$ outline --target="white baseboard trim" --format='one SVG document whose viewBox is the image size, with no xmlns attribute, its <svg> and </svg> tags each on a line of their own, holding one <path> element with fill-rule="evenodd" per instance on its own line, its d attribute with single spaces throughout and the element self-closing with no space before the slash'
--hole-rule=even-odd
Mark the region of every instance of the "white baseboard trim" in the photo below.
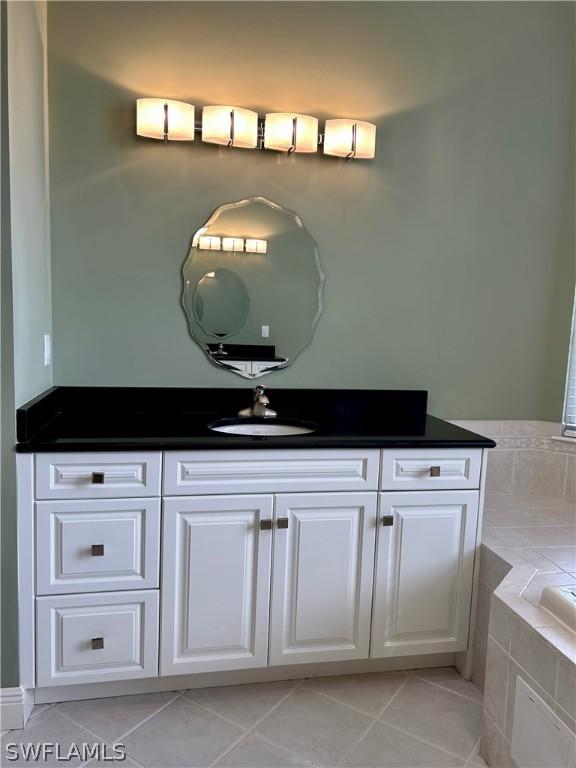
<svg viewBox="0 0 576 768">
<path fill-rule="evenodd" d="M 383 659 L 372 659 L 341 662 L 332 662 L 270 667 L 258 669 L 182 675 L 175 675 L 144 679 L 36 688 L 34 692 L 35 704 L 89 699 L 165 691 L 173 691 L 204 687 L 210 687 L 313 677 L 339 675 L 449 666 L 454 665 L 454 654 L 446 653 Z"/>
<path fill-rule="evenodd" d="M 34 699 L 33 692 L 19 686 L 8 688 L 0 688 L 0 728 L 2 731 L 7 730 L 20 729 L 24 727 L 29 717 L 34 705 Z"/>
</svg>

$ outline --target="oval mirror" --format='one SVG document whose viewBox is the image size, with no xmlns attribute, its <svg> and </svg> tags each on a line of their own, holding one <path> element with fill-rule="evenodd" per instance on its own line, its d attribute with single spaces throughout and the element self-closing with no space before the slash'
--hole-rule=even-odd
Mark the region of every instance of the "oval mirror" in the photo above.
<svg viewBox="0 0 576 768">
<path fill-rule="evenodd" d="M 182 299 L 192 337 L 204 350 L 212 362 L 247 378 L 255 378 L 273 370 L 288 366 L 310 342 L 321 313 L 324 278 L 316 244 L 295 213 L 263 197 L 253 197 L 219 207 L 195 234 L 183 268 L 184 284 Z"/>
</svg>

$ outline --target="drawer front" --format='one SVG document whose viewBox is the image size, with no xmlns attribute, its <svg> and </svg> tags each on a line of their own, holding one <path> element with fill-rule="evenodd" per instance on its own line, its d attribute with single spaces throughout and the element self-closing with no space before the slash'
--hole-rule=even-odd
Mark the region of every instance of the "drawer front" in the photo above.
<svg viewBox="0 0 576 768">
<path fill-rule="evenodd" d="M 36 502 L 36 525 L 37 595 L 65 593 L 157 588 L 159 577 L 160 499 L 133 499 L 129 500 L 93 500 Z"/>
<path fill-rule="evenodd" d="M 433 449 L 429 450 L 382 450 L 381 486 L 383 490 L 429 490 L 474 489 L 479 487 L 482 449 L 465 450 L 461 449 Z"/>
<path fill-rule="evenodd" d="M 161 453 L 103 453 L 37 454 L 36 459 L 36 495 L 37 499 L 76 498 L 106 498 L 156 496 L 160 496 Z"/>
<path fill-rule="evenodd" d="M 239 451 L 171 452 L 165 453 L 164 474 L 164 494 L 169 495 L 180 495 L 269 492 L 373 490 L 378 487 L 379 455 L 378 450 L 256 450 Z"/>
<path fill-rule="evenodd" d="M 92 594 L 37 598 L 37 685 L 41 687 L 82 683 L 105 682 L 115 680 L 158 676 L 158 591 L 143 591 L 139 592 L 124 592 L 104 595 Z"/>
</svg>

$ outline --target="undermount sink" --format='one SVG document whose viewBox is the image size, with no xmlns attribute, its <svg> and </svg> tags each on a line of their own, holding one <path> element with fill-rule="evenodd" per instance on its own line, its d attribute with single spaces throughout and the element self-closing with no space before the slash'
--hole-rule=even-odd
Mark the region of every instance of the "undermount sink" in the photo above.
<svg viewBox="0 0 576 768">
<path fill-rule="evenodd" d="M 211 430 L 222 433 L 234 435 L 247 436 L 292 436 L 309 434 L 317 431 L 317 426 L 311 423 L 292 420 L 284 420 L 280 421 L 274 418 L 240 418 L 236 419 L 223 419 L 208 425 Z"/>
</svg>

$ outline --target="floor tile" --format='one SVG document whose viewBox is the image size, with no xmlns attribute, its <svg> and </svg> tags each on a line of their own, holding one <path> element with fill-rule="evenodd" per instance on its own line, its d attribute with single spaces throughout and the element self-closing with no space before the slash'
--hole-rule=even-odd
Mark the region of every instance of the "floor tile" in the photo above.
<svg viewBox="0 0 576 768">
<path fill-rule="evenodd" d="M 110 759 L 100 760 L 95 760 L 91 762 L 86 764 L 86 768 L 114 768 L 114 766 L 120 766 L 123 768 L 139 768 L 138 764 L 126 756 L 124 760 L 118 761 L 114 761 Z M 108 755 L 112 755 L 111 751 Z"/>
<path fill-rule="evenodd" d="M 424 681 L 412 678 L 382 715 L 383 720 L 454 754 L 467 758 L 477 742 L 481 732 L 482 716 L 480 704 L 463 698 Z"/>
<path fill-rule="evenodd" d="M 128 754 L 143 765 L 158 768 L 189 768 L 210 765 L 242 735 L 243 730 L 209 712 L 183 696 L 171 704 L 134 731 L 124 740 Z"/>
<path fill-rule="evenodd" d="M 542 593 L 545 587 L 552 586 L 576 586 L 576 579 L 570 574 L 563 571 L 559 573 L 544 573 L 536 575 L 522 592 L 522 597 L 538 609 L 540 605 Z"/>
<path fill-rule="evenodd" d="M 246 728 L 250 728 L 295 687 L 295 681 L 279 681 L 275 682 L 197 689 L 192 689 L 186 692 L 186 696 L 216 712 L 222 716 Z"/>
<path fill-rule="evenodd" d="M 249 734 L 246 738 L 225 755 L 217 764 L 218 768 L 283 768 L 293 766 L 302 766 L 311 765 L 297 757 L 253 734 Z"/>
<path fill-rule="evenodd" d="M 65 702 L 57 705 L 55 708 L 92 732 L 105 741 L 112 742 L 133 728 L 166 704 L 178 694 L 172 692 L 156 693 L 87 700 L 81 701 Z"/>
<path fill-rule="evenodd" d="M 344 762 L 345 766 L 364 768 L 454 768 L 463 766 L 464 761 L 401 732 L 384 723 L 377 722 Z"/>
<path fill-rule="evenodd" d="M 301 689 L 313 689 L 352 706 L 373 717 L 378 716 L 409 676 L 409 672 L 384 672 L 380 673 L 314 678 L 307 680 Z"/>
<path fill-rule="evenodd" d="M 297 690 L 277 708 L 257 727 L 256 731 L 301 757 L 322 766 L 333 766 L 338 764 L 371 723 L 370 718 L 343 705 L 310 690 Z"/>
<path fill-rule="evenodd" d="M 53 707 L 30 719 L 24 729 L 11 730 L 2 737 L 1 742 L 2 756 L 6 757 L 5 747 L 7 743 L 12 743 L 35 746 L 45 744 L 58 745 L 61 757 L 67 755 L 71 745 L 94 744 L 95 740 L 93 735 L 80 726 L 73 723 Z M 57 755 L 49 755 L 46 760 L 41 758 L 35 761 L 31 758 L 25 763 L 31 765 L 40 764 L 44 766 L 78 766 L 86 761 L 73 758 L 68 761 L 57 760 Z M 6 765 L 13 764 L 25 764 L 19 747 L 19 760 L 13 763 L 7 761 Z"/>
<path fill-rule="evenodd" d="M 454 667 L 446 667 L 444 668 L 422 669 L 416 670 L 415 674 L 419 678 L 435 684 L 454 693 L 457 693 L 470 699 L 478 702 L 482 702 L 482 692 L 471 682 L 464 679 Z"/>
<path fill-rule="evenodd" d="M 550 547 L 541 551 L 541 554 L 561 569 L 569 572 L 576 571 L 576 546 L 570 546 L 566 547 Z"/>
</svg>

